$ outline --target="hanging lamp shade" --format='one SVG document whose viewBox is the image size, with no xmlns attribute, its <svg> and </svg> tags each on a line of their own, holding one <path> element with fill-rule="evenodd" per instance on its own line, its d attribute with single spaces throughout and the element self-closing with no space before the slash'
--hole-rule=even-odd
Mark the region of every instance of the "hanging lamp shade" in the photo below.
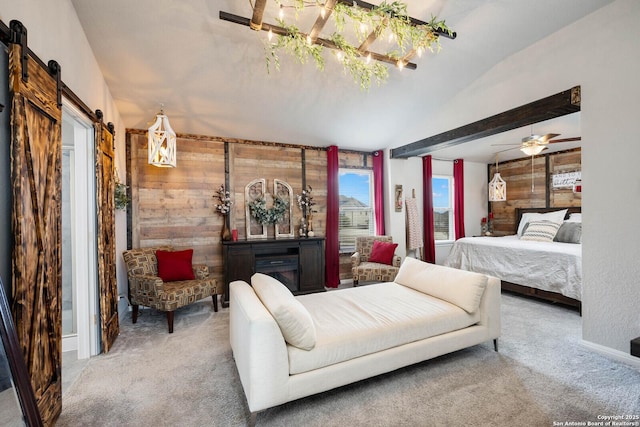
<svg viewBox="0 0 640 427">
<path fill-rule="evenodd" d="M 496 172 L 493 178 L 489 184 L 489 201 L 506 201 L 506 183 L 501 177 L 500 173 Z"/>
<path fill-rule="evenodd" d="M 168 118 L 161 110 L 156 116 L 156 121 L 148 130 L 148 163 L 158 167 L 176 167 L 176 134 L 171 127 Z"/>
</svg>

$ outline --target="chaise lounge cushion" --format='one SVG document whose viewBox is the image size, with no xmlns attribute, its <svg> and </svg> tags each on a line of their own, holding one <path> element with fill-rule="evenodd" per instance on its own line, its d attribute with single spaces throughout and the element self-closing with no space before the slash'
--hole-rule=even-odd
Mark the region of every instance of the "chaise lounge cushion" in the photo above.
<svg viewBox="0 0 640 427">
<path fill-rule="evenodd" d="M 455 305 L 448 302 L 393 282 L 388 282 L 360 287 L 303 295 L 296 297 L 310 314 L 316 326 L 316 346 L 310 351 L 303 351 L 292 346 L 287 346 L 290 375 L 311 371 L 425 339 L 465 328 L 478 322 L 480 318 L 479 313 L 470 314 Z"/>
<path fill-rule="evenodd" d="M 449 302 L 463 309 L 468 313 L 473 313 L 478 309 L 482 296 L 487 285 L 487 275 L 426 263 L 414 258 L 407 257 L 403 263 L 395 279 L 397 283 Z"/>
<path fill-rule="evenodd" d="M 314 348 L 316 344 L 316 330 L 312 319 L 310 315 L 303 305 L 297 300 L 285 285 L 270 276 L 261 273 L 257 273 L 252 276 L 251 281 L 252 286 L 259 299 L 269 311 L 276 321 L 287 343 L 303 350 L 310 350 Z"/>
</svg>

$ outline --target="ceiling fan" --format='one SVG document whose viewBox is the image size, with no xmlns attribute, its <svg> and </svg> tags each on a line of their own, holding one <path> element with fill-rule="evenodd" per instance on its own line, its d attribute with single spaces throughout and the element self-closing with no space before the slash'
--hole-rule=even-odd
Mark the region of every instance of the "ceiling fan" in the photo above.
<svg viewBox="0 0 640 427">
<path fill-rule="evenodd" d="M 554 138 L 561 135 L 560 134 L 550 133 L 543 135 L 536 135 L 532 133 L 530 136 L 523 138 L 521 144 L 492 144 L 495 145 L 519 145 L 519 147 L 514 147 L 499 151 L 498 153 L 501 152 L 519 148 L 522 152 L 531 157 L 531 179 L 532 183 L 531 190 L 533 194 L 535 189 L 534 182 L 534 164 L 533 162 L 534 156 L 547 149 L 548 144 L 554 143 L 558 143 L 580 141 L 582 137 L 575 137 L 560 139 L 552 139 Z"/>
<path fill-rule="evenodd" d="M 561 134 L 549 133 L 544 135 L 538 135 L 532 134 L 522 139 L 522 143 L 508 144 L 493 144 L 494 146 L 503 145 L 518 145 L 518 147 L 509 148 L 501 151 L 505 151 L 518 148 L 527 155 L 534 156 L 546 149 L 548 144 L 553 143 L 572 142 L 581 140 L 581 137 L 575 137 L 560 139 L 553 139 Z"/>
</svg>

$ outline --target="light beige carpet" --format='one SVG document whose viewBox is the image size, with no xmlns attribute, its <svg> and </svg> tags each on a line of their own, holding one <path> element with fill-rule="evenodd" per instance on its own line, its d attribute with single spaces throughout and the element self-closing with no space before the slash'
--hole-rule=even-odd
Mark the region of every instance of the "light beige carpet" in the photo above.
<svg viewBox="0 0 640 427">
<path fill-rule="evenodd" d="M 634 368 L 592 353 L 580 345 L 580 317 L 575 311 L 510 295 L 503 295 L 503 328 L 499 353 L 494 352 L 490 342 L 387 374 L 260 412 L 257 416 L 257 426 L 551 426 L 555 423 L 598 421 L 598 415 L 640 415 L 640 372 Z M 57 426 L 244 426 L 248 416 L 245 400 L 231 353 L 228 336 L 228 308 L 214 314 L 210 298 L 176 313 L 174 334 L 168 334 L 164 315 L 146 310 L 135 326 L 127 318 L 121 326 L 121 334 L 110 354 L 94 357 L 63 398 L 63 410 Z"/>
</svg>

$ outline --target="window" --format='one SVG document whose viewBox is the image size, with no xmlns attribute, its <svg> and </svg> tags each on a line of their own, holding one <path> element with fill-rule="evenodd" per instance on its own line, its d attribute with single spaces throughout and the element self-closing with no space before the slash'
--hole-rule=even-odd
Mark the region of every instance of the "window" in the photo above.
<svg viewBox="0 0 640 427">
<path fill-rule="evenodd" d="M 434 216 L 434 229 L 435 241 L 447 241 L 454 240 L 453 196 L 453 178 L 444 176 L 433 176 L 432 181 Z"/>
<path fill-rule="evenodd" d="M 339 169 L 339 243 L 341 252 L 351 252 L 355 251 L 355 238 L 358 236 L 365 236 L 374 235 L 374 230 L 375 224 L 374 220 L 373 197 L 373 174 L 372 170 L 366 169 Z"/>
</svg>

